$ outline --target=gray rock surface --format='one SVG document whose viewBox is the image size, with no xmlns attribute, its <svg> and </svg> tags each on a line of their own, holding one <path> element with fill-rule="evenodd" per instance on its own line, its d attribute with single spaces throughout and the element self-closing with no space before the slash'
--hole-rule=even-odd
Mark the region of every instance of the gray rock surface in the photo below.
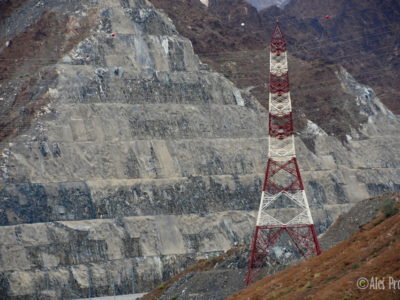
<svg viewBox="0 0 400 300">
<path fill-rule="evenodd" d="M 385 213 L 385 206 L 394 202 L 394 207 L 400 203 L 400 193 L 395 193 L 393 194 L 387 194 L 358 202 L 347 212 L 339 216 L 335 223 L 330 226 L 328 230 L 319 237 L 320 246 L 322 250 L 328 249 L 338 243 L 348 238 L 358 231 L 362 226 L 372 221 L 380 213 Z"/>
<path fill-rule="evenodd" d="M 267 159 L 267 113 L 226 79 L 202 64 L 194 53 L 190 42 L 178 34 L 169 19 L 145 0 L 50 1 L 27 1 L 17 14 L 2 23 L 1 38 L 9 39 L 29 28 L 44 11 L 55 11 L 61 14 L 74 14 L 69 19 L 67 36 L 77 35 L 80 20 L 91 14 L 90 32 L 80 42 L 51 66 L 57 76 L 51 80 L 38 79 L 34 87 L 46 101 L 26 130 L 3 145 L 0 160 L 0 213 L 1 268 L 0 290 L 9 299 L 52 299 L 112 295 L 116 284 L 118 294 L 147 291 L 199 257 L 228 250 L 238 241 L 249 241 L 254 224 L 253 215 L 258 208 L 264 169 Z M 316 152 L 312 153 L 296 138 L 298 158 L 318 233 L 322 232 L 343 212 L 362 199 L 387 191 L 400 189 L 399 119 L 385 109 L 371 89 L 358 84 L 344 69 L 338 75 L 346 91 L 352 95 L 369 119 L 368 124 L 354 130 L 346 145 L 311 126 L 307 132 L 298 132 L 315 138 Z M 1 86 L 1 95 L 5 95 L 4 105 L 12 105 L 15 99 L 8 87 Z M 209 218 L 226 215 L 213 227 L 207 227 Z M 181 219 L 171 232 L 169 220 Z M 40 100 L 35 93 L 30 101 Z M 220 232 L 227 236 L 221 239 Z"/>
<path fill-rule="evenodd" d="M 245 288 L 244 279 L 246 275 L 246 269 L 228 269 L 226 270 L 215 270 L 203 272 L 193 272 L 189 273 L 180 279 L 159 298 L 161 300 L 167 300 L 177 298 L 175 299 L 192 300 L 210 300 L 225 299 L 229 296 L 238 291 Z"/>
<path fill-rule="evenodd" d="M 281 8 L 288 4 L 291 1 L 289 0 L 244 0 L 247 2 L 251 4 L 256 8 L 259 10 L 275 5 Z"/>
<path fill-rule="evenodd" d="M 111 220 L 95 220 L 52 222 L 9 226 L 2 227 L 0 231 L 1 244 L 0 249 L 0 294 L 3 299 L 41 299 L 50 292 L 52 299 L 68 299 L 80 297 L 91 297 L 105 295 L 136 293 L 152 289 L 197 260 L 218 255 L 239 243 L 250 243 L 248 232 L 253 228 L 254 214 L 235 211 L 227 211 L 222 213 L 213 214 L 203 217 L 196 215 L 127 217 Z"/>
</svg>

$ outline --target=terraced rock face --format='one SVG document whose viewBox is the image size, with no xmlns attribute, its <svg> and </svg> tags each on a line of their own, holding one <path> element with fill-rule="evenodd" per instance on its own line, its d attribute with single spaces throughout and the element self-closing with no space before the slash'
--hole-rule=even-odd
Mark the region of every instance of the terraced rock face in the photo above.
<svg viewBox="0 0 400 300">
<path fill-rule="evenodd" d="M 238 242 L 249 242 L 248 233 L 252 229 L 254 216 L 249 213 L 232 211 L 200 217 L 196 215 L 127 217 L 116 220 L 95 220 L 26 224 L 2 227 L 0 231 L 1 246 L 0 285 L 0 299 L 72 299 L 105 295 L 124 294 L 148 291 L 170 278 L 200 258 L 214 257 Z"/>
<path fill-rule="evenodd" d="M 257 208 L 267 145 L 265 115 L 230 82 L 200 63 L 188 40 L 178 35 L 170 20 L 145 1 L 102 1 L 89 3 L 50 1 L 43 7 L 27 0 L 3 23 L 13 31 L 2 30 L 2 39 L 12 41 L 2 52 L 3 57 L 20 48 L 22 63 L 6 66 L 9 73 L 3 76 L 2 95 L 4 105 L 1 166 L 0 235 L 0 294 L 7 299 L 63 299 L 148 291 L 199 258 L 217 254 L 247 240 L 253 225 L 253 211 Z M 42 25 L 53 26 L 56 19 L 60 36 L 55 36 Z M 37 47 L 48 53 L 23 51 L 23 45 L 33 50 Z M 25 73 L 36 79 L 26 84 Z M 41 36 L 40 42 L 26 37 Z M 27 17 L 28 10 L 34 13 Z"/>
<path fill-rule="evenodd" d="M 222 76 L 207 69 L 194 54 L 190 42 L 178 35 L 170 21 L 144 1 L 108 1 L 86 6 L 76 5 L 75 27 L 79 27 L 80 22 L 90 11 L 93 16 L 90 32 L 54 65 L 47 66 L 56 76 L 52 81 L 44 80 L 37 83 L 44 92 L 38 97 L 46 99 L 35 114 L 35 119 L 29 128 L 12 139 L 4 148 L 1 178 L 3 183 L 1 225 L 63 220 L 74 220 L 141 215 L 195 213 L 222 211 L 229 209 L 256 209 L 258 202 L 259 175 L 264 169 L 266 142 L 266 121 L 255 105 L 242 98 L 241 92 Z M 34 94 L 30 102 L 38 101 Z"/>
<path fill-rule="evenodd" d="M 3 66 L 9 71 L 2 79 L 0 90 L 2 119 L 0 178 L 0 291 L 8 299 L 73 298 L 147 291 L 197 258 L 216 254 L 249 240 L 254 223 L 253 216 L 258 207 L 267 150 L 266 114 L 251 97 L 237 89 L 232 83 L 202 64 L 194 53 L 190 42 L 178 34 L 170 20 L 145 0 L 76 2 L 52 0 L 44 2 L 25 1 L 2 22 L 0 41 L 4 41 L 0 54 L 4 61 L 18 60 Z M 378 100 L 371 89 L 357 84 L 344 69 L 336 75 L 342 80 L 343 87 L 371 120 L 359 131 L 354 133 L 345 146 L 333 136 L 328 136 L 312 122 L 302 134 L 315 141 L 315 153 L 308 151 L 301 139 L 297 138 L 298 154 L 312 211 L 319 232 L 324 231 L 340 212 L 348 210 L 352 203 L 383 191 L 400 188 L 398 121 Z M 387 135 L 397 137 L 388 142 L 383 137 Z M 21 51 L 18 58 L 13 57 L 16 50 Z"/>
</svg>

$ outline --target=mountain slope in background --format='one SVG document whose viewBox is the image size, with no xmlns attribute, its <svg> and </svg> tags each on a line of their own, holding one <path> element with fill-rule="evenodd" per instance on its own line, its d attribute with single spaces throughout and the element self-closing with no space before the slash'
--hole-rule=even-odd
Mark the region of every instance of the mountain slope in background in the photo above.
<svg viewBox="0 0 400 300">
<path fill-rule="evenodd" d="M 202 59 L 236 83 L 239 87 L 248 88 L 263 105 L 267 107 L 268 43 L 276 18 L 281 19 L 281 25 L 288 41 L 289 54 L 293 58 L 289 63 L 292 96 L 296 128 L 300 130 L 307 125 L 307 120 L 311 120 L 329 134 L 333 134 L 344 142 L 353 129 L 358 131 L 360 124 L 367 122 L 366 114 L 360 112 L 355 103 L 341 90 L 340 83 L 335 74 L 339 64 L 343 66 L 361 83 L 372 87 L 379 97 L 395 114 L 400 112 L 398 85 L 399 59 L 399 50 L 400 40 L 397 34 L 400 24 L 400 9 L 397 1 L 314 1 L 310 0 L 292 1 L 282 9 L 275 6 L 258 11 L 243 0 L 230 0 L 210 1 L 208 7 L 197 8 L 193 1 L 174 0 L 172 6 L 161 0 L 151 0 L 156 6 L 164 9 L 175 22 L 179 31 L 193 41 L 195 49 Z M 330 15 L 331 19 L 326 19 L 325 15 Z"/>
<path fill-rule="evenodd" d="M 369 0 L 365 1 L 353 0 L 328 1 L 324 0 L 293 0 L 285 8 L 279 11 L 283 26 L 288 33 L 289 40 L 293 46 L 293 54 L 306 60 L 319 59 L 345 67 L 359 82 L 370 86 L 377 92 L 377 96 L 395 113 L 400 114 L 399 92 L 398 88 L 400 81 L 398 74 L 400 70 L 400 38 L 398 34 L 400 27 L 400 3 L 394 0 L 382 1 Z M 270 10 L 261 11 L 263 21 L 269 19 L 275 14 Z M 326 19 L 327 14 L 330 18 Z"/>
</svg>

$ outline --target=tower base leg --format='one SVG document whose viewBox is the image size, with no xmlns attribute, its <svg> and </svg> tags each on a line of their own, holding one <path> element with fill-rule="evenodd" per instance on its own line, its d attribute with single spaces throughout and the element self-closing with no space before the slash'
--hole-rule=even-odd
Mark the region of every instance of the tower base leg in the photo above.
<svg viewBox="0 0 400 300">
<path fill-rule="evenodd" d="M 307 259 L 313 256 L 321 254 L 321 252 L 316 233 L 315 228 L 313 224 L 304 224 L 302 225 L 268 226 L 256 226 L 250 257 L 248 270 L 245 283 L 248 285 L 257 280 L 262 270 L 267 271 L 270 266 L 280 260 L 276 252 L 280 252 L 280 256 L 288 254 L 293 257 L 303 258 Z M 283 245 L 285 246 L 281 246 L 277 243 L 284 238 Z M 277 251 L 273 251 L 275 246 Z"/>
</svg>

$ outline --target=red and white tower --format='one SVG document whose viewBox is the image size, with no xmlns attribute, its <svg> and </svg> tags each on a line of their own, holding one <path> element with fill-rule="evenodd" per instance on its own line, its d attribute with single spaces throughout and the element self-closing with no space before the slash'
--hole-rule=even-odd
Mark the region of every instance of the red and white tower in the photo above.
<svg viewBox="0 0 400 300">
<path fill-rule="evenodd" d="M 286 247 L 293 248 L 293 251 L 304 257 L 308 257 L 320 254 L 319 244 L 313 222 L 296 158 L 294 142 L 292 111 L 289 84 L 286 41 L 277 23 L 271 41 L 270 62 L 269 103 L 269 151 L 266 172 L 262 192 L 261 201 L 257 218 L 246 281 L 247 285 L 256 279 L 259 270 L 268 266 L 272 249 L 285 234 L 284 242 Z"/>
</svg>

